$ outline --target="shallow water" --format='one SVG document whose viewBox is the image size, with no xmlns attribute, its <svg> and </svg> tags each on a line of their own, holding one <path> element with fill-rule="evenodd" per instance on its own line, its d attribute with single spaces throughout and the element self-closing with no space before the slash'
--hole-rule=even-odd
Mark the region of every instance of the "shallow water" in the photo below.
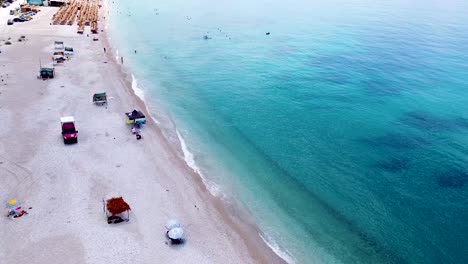
<svg viewBox="0 0 468 264">
<path fill-rule="evenodd" d="M 152 111 L 162 127 L 169 115 L 186 144 L 185 149 L 193 154 L 190 161 L 200 171 L 213 192 L 238 201 L 250 211 L 263 232 L 262 236 L 291 262 L 304 263 L 467 263 L 466 244 L 468 210 L 466 201 L 468 190 L 468 113 L 467 80 L 468 64 L 468 4 L 462 1 L 319 1 L 229 1 L 217 2 L 212 0 L 190 1 L 177 0 L 165 2 L 144 1 L 111 3 L 111 33 L 126 64 L 130 65 L 147 102 L 167 112 Z"/>
</svg>

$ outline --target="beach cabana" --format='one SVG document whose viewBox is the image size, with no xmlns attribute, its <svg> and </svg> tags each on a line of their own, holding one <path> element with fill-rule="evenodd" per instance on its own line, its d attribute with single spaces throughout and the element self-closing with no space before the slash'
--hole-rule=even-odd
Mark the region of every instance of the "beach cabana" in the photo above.
<svg viewBox="0 0 468 264">
<path fill-rule="evenodd" d="M 41 68 L 40 71 L 40 78 L 45 79 L 54 78 L 55 74 L 55 69 L 53 68 Z"/>
<path fill-rule="evenodd" d="M 68 58 L 73 57 L 74 53 L 73 47 L 65 47 L 64 50 L 64 55 Z"/>
<path fill-rule="evenodd" d="M 65 60 L 65 55 L 63 51 L 56 51 L 55 53 L 54 51 L 53 57 L 53 61 L 56 63 L 63 63 Z"/>
<path fill-rule="evenodd" d="M 106 213 L 107 219 L 108 224 L 113 224 L 120 223 L 125 221 L 129 221 L 129 212 L 131 209 L 129 205 L 125 201 L 122 197 L 115 197 L 109 199 L 104 202 L 104 212 Z"/>
<path fill-rule="evenodd" d="M 140 111 L 134 110 L 131 112 L 125 113 L 126 117 L 126 123 L 129 124 L 142 124 L 146 123 L 146 119 L 144 114 Z"/>
<path fill-rule="evenodd" d="M 97 105 L 102 105 L 107 103 L 107 97 L 105 92 L 101 93 L 95 93 L 93 96 L 93 103 L 95 103 Z"/>
<path fill-rule="evenodd" d="M 54 49 L 59 50 L 64 50 L 64 42 L 62 41 L 55 41 L 54 44 Z"/>
</svg>

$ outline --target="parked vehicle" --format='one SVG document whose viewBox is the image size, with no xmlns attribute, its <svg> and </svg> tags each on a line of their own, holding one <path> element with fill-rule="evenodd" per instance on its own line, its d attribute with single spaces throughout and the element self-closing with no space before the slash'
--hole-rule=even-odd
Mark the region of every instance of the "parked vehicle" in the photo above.
<svg viewBox="0 0 468 264">
<path fill-rule="evenodd" d="M 9 19 L 7 22 L 7 25 L 13 25 L 14 23 L 13 19 Z"/>
<path fill-rule="evenodd" d="M 62 117 L 60 118 L 62 130 L 62 134 L 64 142 L 64 144 L 75 143 L 79 142 L 78 141 L 77 136 L 78 132 L 75 128 L 75 124 L 74 117 L 72 116 L 65 116 L 67 117 Z"/>
<path fill-rule="evenodd" d="M 14 12 L 14 10 L 10 10 L 9 14 L 12 15 L 14 15 L 15 10 Z"/>
</svg>

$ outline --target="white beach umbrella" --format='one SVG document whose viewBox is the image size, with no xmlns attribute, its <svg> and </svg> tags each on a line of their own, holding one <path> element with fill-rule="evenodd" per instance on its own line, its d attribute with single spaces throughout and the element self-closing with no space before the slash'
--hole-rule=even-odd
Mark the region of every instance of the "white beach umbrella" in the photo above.
<svg viewBox="0 0 468 264">
<path fill-rule="evenodd" d="M 179 221 L 175 219 L 172 219 L 168 221 L 165 226 L 168 230 L 171 230 L 173 228 L 177 228 L 181 227 L 181 225 Z"/>
<path fill-rule="evenodd" d="M 169 230 L 168 234 L 167 234 L 169 238 L 174 239 L 182 239 L 184 235 L 184 232 L 182 228 L 176 227 Z"/>
</svg>

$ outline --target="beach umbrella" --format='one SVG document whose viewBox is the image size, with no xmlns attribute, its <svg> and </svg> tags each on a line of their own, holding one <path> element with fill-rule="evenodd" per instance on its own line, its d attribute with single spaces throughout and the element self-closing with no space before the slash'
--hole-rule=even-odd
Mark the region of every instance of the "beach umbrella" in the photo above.
<svg viewBox="0 0 468 264">
<path fill-rule="evenodd" d="M 179 221 L 175 219 L 172 219 L 168 221 L 165 226 L 168 230 L 171 230 L 173 228 L 177 228 L 181 227 L 181 225 Z"/>
<path fill-rule="evenodd" d="M 6 207 L 10 209 L 13 208 L 18 208 L 16 207 L 20 206 L 20 202 L 18 200 L 14 199 L 11 200 L 10 200 L 6 203 Z"/>
<path fill-rule="evenodd" d="M 170 239 L 172 239 L 179 240 L 183 238 L 184 234 L 184 232 L 182 228 L 176 227 L 169 230 L 169 232 L 167 234 Z"/>
</svg>

